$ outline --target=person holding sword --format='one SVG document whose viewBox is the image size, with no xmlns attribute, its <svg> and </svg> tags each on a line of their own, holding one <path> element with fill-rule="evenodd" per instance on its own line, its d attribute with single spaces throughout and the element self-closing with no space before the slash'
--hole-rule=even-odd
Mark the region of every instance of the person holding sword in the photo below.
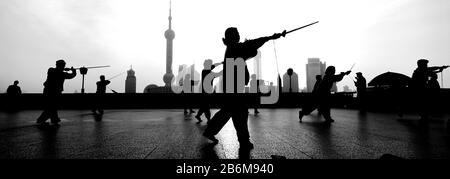
<svg viewBox="0 0 450 179">
<path fill-rule="evenodd" d="M 410 82 L 409 87 L 415 99 L 415 110 L 419 113 L 421 122 L 428 122 L 429 108 L 428 104 L 430 103 L 428 86 L 429 80 L 435 73 L 439 73 L 450 66 L 446 66 L 430 67 L 428 65 L 429 61 L 426 59 L 419 59 L 417 62 L 417 67 L 414 71 Z"/>
<path fill-rule="evenodd" d="M 325 123 L 331 123 L 335 121 L 331 118 L 330 110 L 331 112 L 331 105 L 330 107 L 331 99 L 331 89 L 334 83 L 341 81 L 344 77 L 345 76 L 350 74 L 351 72 L 350 70 L 346 72 L 341 72 L 340 74 L 336 75 L 335 74 L 336 70 L 334 66 L 330 66 L 325 70 L 325 74 L 322 80 L 319 85 L 317 92 L 318 102 L 318 109 L 322 115 L 325 119 Z M 309 110 L 302 109 L 302 111 L 299 111 L 299 118 L 300 122 L 301 122 L 304 115 L 308 115 L 313 111 Z"/>
<path fill-rule="evenodd" d="M 41 125 L 45 125 L 47 120 L 50 118 L 52 124 L 57 125 L 62 120 L 58 117 L 57 108 L 59 102 L 58 99 L 62 93 L 65 79 L 73 79 L 77 75 L 76 71 L 73 67 L 69 68 L 65 68 L 66 63 L 63 59 L 56 61 L 56 68 L 49 68 L 47 74 L 47 78 L 43 85 L 44 85 L 43 91 L 45 102 L 45 108 L 41 115 L 37 118 L 37 124 Z M 65 72 L 67 71 L 71 71 L 71 73 Z"/>
<path fill-rule="evenodd" d="M 98 103 L 94 109 L 91 111 L 95 114 L 97 114 L 97 111 L 99 112 L 98 114 L 103 116 L 104 112 L 101 102 L 102 104 L 102 99 L 106 93 L 107 84 L 108 85 L 110 84 L 110 80 L 105 80 L 105 76 L 103 75 L 100 76 L 100 81 L 99 81 L 96 83 L 97 87 L 96 94 L 98 99 L 97 103 Z"/>
</svg>

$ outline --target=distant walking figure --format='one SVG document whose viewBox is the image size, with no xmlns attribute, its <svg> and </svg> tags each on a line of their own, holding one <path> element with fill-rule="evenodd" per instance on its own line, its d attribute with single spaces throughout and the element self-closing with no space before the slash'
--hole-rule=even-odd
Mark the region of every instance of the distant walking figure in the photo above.
<svg viewBox="0 0 450 179">
<path fill-rule="evenodd" d="M 190 74 L 186 74 L 184 78 L 180 80 L 180 86 L 184 87 L 183 88 L 183 92 L 181 93 L 185 93 L 185 91 L 191 91 L 191 93 L 193 93 L 192 88 L 192 87 L 194 83 L 192 79 L 191 81 L 191 76 Z M 195 111 L 190 107 L 189 106 L 189 111 L 188 113 L 188 108 L 184 108 L 184 113 L 185 115 L 195 113 Z M 192 85 L 187 85 L 190 84 Z"/>
<path fill-rule="evenodd" d="M 60 118 L 58 117 L 57 108 L 59 102 L 58 100 L 63 90 L 64 81 L 67 79 L 73 79 L 76 75 L 76 71 L 73 67 L 69 69 L 65 68 L 66 64 L 64 60 L 57 60 L 56 63 L 56 68 L 49 68 L 47 74 L 47 78 L 44 84 L 44 88 L 43 92 L 46 99 L 46 106 L 44 110 L 40 116 L 37 120 L 37 124 L 45 124 L 48 119 L 50 118 L 52 124 L 56 125 L 60 122 Z M 71 73 L 64 72 L 66 71 L 71 71 Z"/>
<path fill-rule="evenodd" d="M 198 123 L 202 122 L 201 117 L 202 114 L 205 114 L 206 119 L 207 117 L 208 124 L 211 119 L 211 114 L 209 105 L 207 103 L 203 103 L 205 104 L 202 104 L 196 116 L 195 117 L 198 121 Z M 207 75 L 211 74 L 213 69 L 217 66 L 221 64 L 222 63 L 211 64 L 213 63 L 212 60 L 208 59 L 209 60 L 205 60 L 204 64 L 204 68 L 202 71 L 202 84 L 203 84 L 204 81 Z M 208 97 L 208 93 L 205 90 L 206 87 L 205 86 L 201 85 L 201 90 L 203 94 L 205 99 L 209 98 Z M 210 89 L 207 89 L 210 91 L 214 91 L 211 89 L 213 86 L 213 80 L 211 80 L 211 85 Z"/>
<path fill-rule="evenodd" d="M 222 108 L 216 113 L 210 122 L 203 135 L 207 138 L 217 143 L 218 141 L 214 136 L 220 131 L 230 118 L 232 118 L 239 142 L 242 149 L 252 149 L 253 145 L 250 141 L 250 137 L 248 129 L 248 108 L 242 99 L 230 99 L 223 102 Z M 227 46 L 224 58 L 224 64 L 226 59 L 232 59 L 236 61 L 236 59 L 241 58 L 245 61 L 256 56 L 257 54 L 257 50 L 268 41 L 280 38 L 283 34 L 277 34 L 267 37 L 262 37 L 257 39 L 240 42 L 240 36 L 237 28 L 232 27 L 225 30 L 225 38 L 223 38 L 223 43 Z M 230 81 L 234 84 L 234 93 L 238 93 L 237 89 L 244 89 L 244 87 L 249 81 L 249 74 L 246 64 L 245 66 L 245 85 L 238 87 L 237 66 L 233 66 L 230 68 L 234 68 L 234 75 L 229 74 L 235 78 Z M 227 65 L 224 65 L 223 70 L 223 90 L 226 91 L 227 74 Z"/>
<path fill-rule="evenodd" d="M 410 87 L 414 97 L 416 97 L 416 108 L 421 118 L 421 122 L 427 122 L 428 120 L 429 106 L 428 106 L 430 102 L 429 79 L 434 74 L 441 72 L 449 66 L 433 67 L 428 67 L 428 60 L 424 59 L 417 60 L 417 67 L 413 73 L 410 85 L 408 86 Z"/>
<path fill-rule="evenodd" d="M 16 81 L 14 81 L 13 85 L 10 85 L 7 89 L 7 94 L 10 95 L 18 95 L 22 93 L 21 88 L 18 86 L 19 82 L 17 79 Z"/>
<path fill-rule="evenodd" d="M 251 76 L 250 85 L 250 91 L 252 91 L 256 93 L 259 93 L 260 81 L 259 79 L 258 81 L 256 74 L 252 74 Z M 258 108 L 256 106 L 254 109 L 254 114 L 255 116 L 259 114 Z"/>
<path fill-rule="evenodd" d="M 363 110 L 365 109 L 365 101 L 367 86 L 366 80 L 363 76 L 361 72 L 358 72 L 356 78 L 355 76 L 356 81 L 354 83 L 357 89 L 357 102 L 359 106 L 360 109 Z"/>
<path fill-rule="evenodd" d="M 104 94 L 106 94 L 106 89 L 108 84 L 109 86 L 110 82 L 109 80 L 105 80 L 105 76 L 103 75 L 100 76 L 100 81 L 99 81 L 96 83 L 97 87 L 96 93 L 99 100 L 101 100 Z M 95 115 L 97 111 L 98 111 L 100 115 L 103 115 L 104 111 L 102 107 L 101 106 L 102 101 L 97 101 L 98 104 L 97 105 L 92 111 Z"/>
<path fill-rule="evenodd" d="M 302 122 L 302 118 L 304 115 L 308 115 L 313 111 L 318 108 L 319 103 L 318 99 L 319 100 L 318 90 L 322 80 L 322 76 L 320 75 L 316 75 L 316 81 L 314 85 L 312 93 L 312 97 L 310 101 L 310 103 L 304 104 L 301 111 L 299 111 L 299 116 L 302 116 L 298 118 L 300 123 Z M 320 112 L 319 110 L 319 114 L 320 116 Z"/>
<path fill-rule="evenodd" d="M 318 107 L 321 114 L 322 114 L 326 121 L 324 122 L 329 123 L 333 122 L 335 121 L 331 118 L 330 111 L 330 107 L 331 89 L 334 83 L 341 81 L 345 75 L 349 75 L 352 71 L 342 72 L 338 75 L 335 75 L 335 71 L 336 71 L 334 66 L 330 66 L 325 70 L 325 75 L 319 85 L 317 93 L 318 99 Z M 307 110 L 303 111 L 303 110 L 299 112 L 299 117 L 300 121 L 301 121 L 304 115 L 309 115 L 312 111 Z"/>
</svg>

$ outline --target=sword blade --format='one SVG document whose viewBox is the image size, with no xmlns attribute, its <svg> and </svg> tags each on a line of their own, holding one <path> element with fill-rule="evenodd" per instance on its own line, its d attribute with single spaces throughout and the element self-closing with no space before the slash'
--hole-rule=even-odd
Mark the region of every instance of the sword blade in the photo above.
<svg viewBox="0 0 450 179">
<path fill-rule="evenodd" d="M 354 63 L 350 69 L 349 71 L 353 71 L 352 70 L 354 67 L 356 63 Z"/>
<path fill-rule="evenodd" d="M 311 23 L 307 25 L 297 28 L 287 32 L 285 33 L 288 34 L 296 31 L 307 27 L 318 23 L 320 22 L 318 21 Z"/>
<path fill-rule="evenodd" d="M 91 69 L 98 68 L 102 68 L 111 67 L 109 65 L 107 66 L 97 66 L 91 67 L 87 67 L 85 68 Z"/>
<path fill-rule="evenodd" d="M 124 74 L 125 73 L 127 72 L 126 71 L 124 72 L 123 72 L 112 77 L 107 80 L 111 80 L 116 78 Z"/>
<path fill-rule="evenodd" d="M 73 68 L 77 70 L 83 68 L 91 69 L 98 68 L 102 68 L 111 67 L 109 65 L 107 66 L 97 66 L 89 67 L 85 67 Z"/>
</svg>

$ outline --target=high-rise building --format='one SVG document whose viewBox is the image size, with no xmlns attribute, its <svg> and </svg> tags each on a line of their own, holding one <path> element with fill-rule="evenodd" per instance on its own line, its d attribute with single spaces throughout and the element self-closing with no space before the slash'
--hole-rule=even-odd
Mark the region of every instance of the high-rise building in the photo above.
<svg viewBox="0 0 450 179">
<path fill-rule="evenodd" d="M 320 58 L 309 58 L 308 60 L 308 64 L 306 64 L 306 72 L 307 92 L 312 92 L 316 81 L 316 75 L 322 75 L 322 77 L 324 76 L 326 68 L 326 64 L 324 61 L 323 64 L 320 60 Z"/>
<path fill-rule="evenodd" d="M 131 67 L 131 69 L 127 71 L 127 76 L 125 82 L 125 93 L 136 93 L 136 81 L 135 72 Z"/>
<path fill-rule="evenodd" d="M 170 0 L 169 16 L 168 21 L 169 19 L 169 29 L 165 31 L 166 45 L 166 72 L 163 77 L 163 81 L 164 81 L 166 87 L 170 87 L 171 85 L 172 80 L 174 77 L 173 73 L 172 72 L 173 52 L 173 40 L 175 37 L 175 33 L 172 29 L 172 25 L 171 24 L 172 20 L 171 11 L 171 2 Z"/>
<path fill-rule="evenodd" d="M 285 93 L 297 93 L 299 92 L 298 77 L 297 73 L 294 72 L 291 68 L 287 70 L 287 72 L 283 75 L 283 79 L 282 92 Z"/>
<path fill-rule="evenodd" d="M 260 50 L 256 51 L 258 52 L 256 56 L 252 59 L 254 59 L 254 72 L 256 75 L 256 79 L 260 80 L 262 79 L 262 75 L 261 58 L 261 52 Z"/>
</svg>

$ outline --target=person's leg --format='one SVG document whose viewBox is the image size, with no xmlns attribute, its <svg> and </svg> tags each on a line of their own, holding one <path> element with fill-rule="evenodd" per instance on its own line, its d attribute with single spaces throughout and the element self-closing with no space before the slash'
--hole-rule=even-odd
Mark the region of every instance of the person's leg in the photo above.
<svg viewBox="0 0 450 179">
<path fill-rule="evenodd" d="M 334 121 L 331 117 L 331 109 L 329 105 L 325 104 L 324 103 L 320 109 L 322 115 L 325 119 L 326 121 L 324 122 L 334 122 Z"/>
<path fill-rule="evenodd" d="M 45 99 L 44 104 L 45 108 L 44 109 L 40 116 L 38 118 L 36 122 L 36 123 L 40 124 L 44 124 L 50 117 L 51 103 L 51 99 L 50 97 L 45 90 L 44 88 L 44 101 Z"/>
<path fill-rule="evenodd" d="M 202 114 L 203 114 L 205 109 L 204 109 L 203 105 L 202 107 L 200 107 L 198 111 L 196 116 L 194 117 L 199 121 L 197 122 L 202 122 L 201 118 L 200 118 Z"/>
<path fill-rule="evenodd" d="M 58 113 L 56 109 L 52 109 L 51 112 L 50 117 L 51 115 L 50 120 L 51 118 L 51 123 L 56 124 L 60 122 L 61 121 L 58 115 Z"/>
<path fill-rule="evenodd" d="M 219 142 L 218 141 L 214 136 L 218 134 L 225 124 L 227 123 L 231 116 L 230 111 L 227 109 L 223 108 L 216 113 L 211 120 L 204 132 L 203 135 L 209 139 L 215 142 Z"/>
<path fill-rule="evenodd" d="M 310 115 L 312 111 L 313 111 L 318 107 L 314 104 L 305 104 L 307 105 L 303 106 L 301 111 L 299 111 L 299 122 L 302 122 L 302 119 L 304 115 Z"/>
<path fill-rule="evenodd" d="M 206 119 L 207 117 L 208 123 L 211 119 L 211 113 L 210 108 L 207 107 L 207 109 L 206 107 L 204 112 Z"/>
<path fill-rule="evenodd" d="M 99 109 L 98 110 L 100 115 L 103 115 L 104 114 L 104 110 L 101 108 Z"/>
<path fill-rule="evenodd" d="M 58 115 L 58 110 L 57 112 L 59 102 L 58 99 L 58 98 L 60 94 L 53 94 L 51 97 L 51 104 L 49 105 L 51 109 L 50 110 L 50 117 L 51 123 L 56 124 L 61 121 Z"/>
<path fill-rule="evenodd" d="M 421 122 L 427 122 L 428 120 L 428 116 L 426 108 L 427 108 L 426 106 L 430 104 L 427 104 L 427 97 L 429 97 L 425 94 L 428 92 L 424 89 L 419 89 L 421 90 L 417 90 L 417 95 L 418 93 L 417 100 L 417 107 L 416 109 L 419 114 Z"/>
<path fill-rule="evenodd" d="M 44 110 L 38 118 L 36 122 L 36 123 L 40 124 L 44 124 L 49 118 L 49 109 L 47 108 L 45 109 Z"/>
<path fill-rule="evenodd" d="M 99 108 L 98 104 L 93 104 L 93 107 L 91 111 L 94 113 L 95 116 L 97 113 L 98 110 L 99 112 Z"/>
<path fill-rule="evenodd" d="M 248 117 L 247 113 L 248 109 L 244 108 L 237 108 L 233 110 L 232 114 L 232 118 L 234 126 L 236 130 L 236 132 L 238 139 L 241 148 L 253 148 L 253 144 L 250 141 L 250 137 L 248 129 Z"/>
<path fill-rule="evenodd" d="M 331 108 L 330 104 L 331 102 L 331 98 L 330 94 L 326 94 L 328 95 L 324 95 L 319 98 L 318 107 L 319 105 L 319 110 L 326 121 L 324 122 L 330 123 L 335 121 L 331 118 Z"/>
</svg>

